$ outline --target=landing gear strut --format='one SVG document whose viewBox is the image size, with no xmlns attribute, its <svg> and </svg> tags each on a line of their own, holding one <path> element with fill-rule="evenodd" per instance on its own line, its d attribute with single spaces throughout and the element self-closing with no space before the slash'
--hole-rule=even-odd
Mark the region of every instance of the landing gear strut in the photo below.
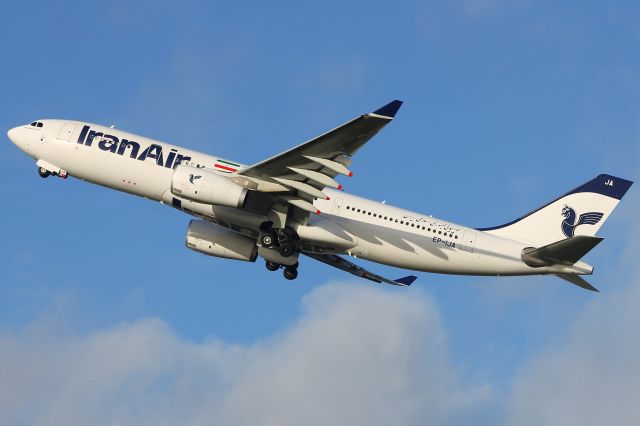
<svg viewBox="0 0 640 426">
<path fill-rule="evenodd" d="M 280 255 L 284 257 L 290 257 L 298 251 L 298 244 L 299 238 L 296 232 L 289 228 L 271 228 L 272 222 L 266 222 L 260 227 L 261 231 L 259 238 L 260 245 L 266 248 L 277 248 Z"/>
<path fill-rule="evenodd" d="M 39 176 L 43 178 L 46 178 L 50 176 L 56 176 L 65 179 L 67 179 L 68 175 L 66 171 L 61 169 L 60 170 L 56 172 L 54 171 L 50 171 L 43 167 L 39 167 L 37 168 Z"/>
<path fill-rule="evenodd" d="M 289 258 L 295 255 L 297 261 L 297 254 L 299 250 L 299 243 L 300 239 L 297 233 L 292 229 L 287 227 L 283 228 L 273 228 L 273 223 L 269 221 L 263 223 L 260 227 L 260 234 L 258 238 L 259 245 L 264 248 L 279 252 L 280 261 L 276 255 L 272 260 L 267 260 L 265 266 L 270 271 L 275 271 L 282 268 L 284 277 L 288 280 L 293 280 L 297 278 L 298 274 L 298 263 L 291 265 L 280 264 L 279 262 L 289 263 L 291 260 L 286 261 L 281 258 Z M 267 255 L 264 259 L 270 259 Z"/>
</svg>

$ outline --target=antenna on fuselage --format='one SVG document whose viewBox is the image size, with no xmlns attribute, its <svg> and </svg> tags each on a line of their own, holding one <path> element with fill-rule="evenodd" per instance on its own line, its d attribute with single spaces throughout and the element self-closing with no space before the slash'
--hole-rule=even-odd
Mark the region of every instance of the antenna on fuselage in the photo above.
<svg viewBox="0 0 640 426">
<path fill-rule="evenodd" d="M 115 124 L 111 124 L 113 125 L 109 126 L 111 129 L 115 128 Z"/>
</svg>

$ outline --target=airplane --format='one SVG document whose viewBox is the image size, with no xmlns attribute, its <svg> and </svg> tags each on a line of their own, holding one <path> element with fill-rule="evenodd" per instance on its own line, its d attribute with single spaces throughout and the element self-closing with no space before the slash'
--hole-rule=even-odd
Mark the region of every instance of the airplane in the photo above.
<svg viewBox="0 0 640 426">
<path fill-rule="evenodd" d="M 528 214 L 503 225 L 486 228 L 472 228 L 346 193 L 336 178 L 353 175 L 350 169 L 353 155 L 395 117 L 403 102 L 395 100 L 372 112 L 363 115 L 300 145 L 253 165 L 248 165 L 180 147 L 98 124 L 71 120 L 43 119 L 10 129 L 7 136 L 20 149 L 34 159 L 40 176 L 73 177 L 106 187 L 160 202 L 193 216 L 188 226 L 185 239 L 186 247 L 209 256 L 251 262 L 261 257 L 270 271 L 282 269 L 285 279 L 297 278 L 299 261 L 307 257 L 371 281 L 401 286 L 411 285 L 417 277 L 412 275 L 397 279 L 385 278 L 358 265 L 347 258 L 362 259 L 408 270 L 446 274 L 492 276 L 555 275 L 582 288 L 598 291 L 581 276 L 592 274 L 594 268 L 580 259 L 603 240 L 596 233 L 634 182 L 607 174 L 601 174 Z"/>
</svg>

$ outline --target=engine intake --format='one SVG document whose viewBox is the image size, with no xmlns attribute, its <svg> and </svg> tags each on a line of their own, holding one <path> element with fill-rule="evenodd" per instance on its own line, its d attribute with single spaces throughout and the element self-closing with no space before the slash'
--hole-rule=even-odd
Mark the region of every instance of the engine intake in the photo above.
<svg viewBox="0 0 640 426">
<path fill-rule="evenodd" d="M 233 207 L 242 208 L 244 204 L 248 190 L 245 188 L 215 173 L 199 168 L 183 165 L 179 165 L 173 172 L 171 182 L 171 192 L 175 195 L 193 201 L 209 204 Z"/>
<path fill-rule="evenodd" d="M 190 249 L 207 255 L 224 258 L 238 260 L 253 262 L 256 260 L 258 252 L 256 240 L 246 236 L 206 221 L 198 220 L 191 220 L 186 235 L 186 246 Z"/>
</svg>

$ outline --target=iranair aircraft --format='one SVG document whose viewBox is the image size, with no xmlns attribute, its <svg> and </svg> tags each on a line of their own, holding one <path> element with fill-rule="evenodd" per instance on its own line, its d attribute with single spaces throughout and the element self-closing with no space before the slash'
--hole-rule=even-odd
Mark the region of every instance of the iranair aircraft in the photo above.
<svg viewBox="0 0 640 426">
<path fill-rule="evenodd" d="M 404 269 L 445 274 L 504 276 L 552 274 L 588 290 L 597 290 L 580 276 L 592 274 L 594 268 L 580 259 L 603 240 L 596 233 L 631 186 L 631 181 L 605 174 L 601 174 L 543 206 L 507 224 L 488 228 L 471 228 L 346 193 L 336 179 L 338 175 L 353 176 L 349 169 L 353 155 L 394 118 L 402 103 L 396 100 L 372 112 L 358 117 L 316 138 L 256 164 L 246 165 L 100 125 L 70 120 L 40 120 L 8 130 L 8 138 L 20 149 L 34 159 L 40 176 L 72 177 L 160 202 L 193 216 L 186 233 L 186 247 L 209 256 L 252 262 L 261 257 L 270 271 L 283 270 L 284 277 L 291 280 L 297 277 L 301 255 L 375 282 L 404 286 L 412 284 L 416 277 L 410 276 L 392 280 L 358 266 L 347 258 L 360 258 Z"/>
</svg>

